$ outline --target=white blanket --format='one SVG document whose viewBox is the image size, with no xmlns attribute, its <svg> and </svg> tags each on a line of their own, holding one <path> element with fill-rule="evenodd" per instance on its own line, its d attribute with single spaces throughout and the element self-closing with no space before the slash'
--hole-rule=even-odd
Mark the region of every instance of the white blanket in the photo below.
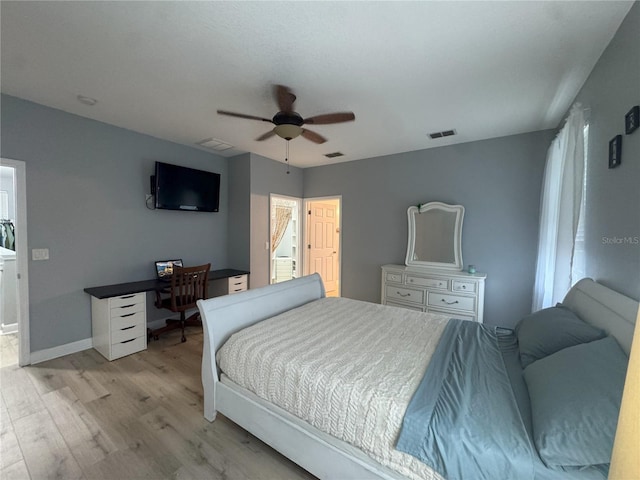
<svg viewBox="0 0 640 480">
<path fill-rule="evenodd" d="M 447 317 L 341 298 L 323 298 L 254 325 L 234 334 L 218 352 L 218 362 L 221 369 L 231 380 L 262 398 L 287 410 L 320 430 L 352 444 L 380 463 L 412 479 L 421 480 L 441 479 L 439 475 L 413 457 L 395 450 L 394 445 L 400 430 L 405 410 L 422 377 L 447 322 Z"/>
</svg>

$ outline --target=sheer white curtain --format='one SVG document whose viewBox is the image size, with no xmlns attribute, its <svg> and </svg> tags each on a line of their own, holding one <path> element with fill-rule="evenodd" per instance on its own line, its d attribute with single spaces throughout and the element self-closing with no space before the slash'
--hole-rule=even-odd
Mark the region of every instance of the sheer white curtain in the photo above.
<svg viewBox="0 0 640 480">
<path fill-rule="evenodd" d="M 543 183 L 536 274 L 533 296 L 533 311 L 551 306 L 560 301 L 572 285 L 572 266 L 576 234 L 579 220 L 583 190 L 584 162 L 584 109 L 577 103 L 572 108 L 564 126 L 553 141 L 548 151 Z"/>
</svg>

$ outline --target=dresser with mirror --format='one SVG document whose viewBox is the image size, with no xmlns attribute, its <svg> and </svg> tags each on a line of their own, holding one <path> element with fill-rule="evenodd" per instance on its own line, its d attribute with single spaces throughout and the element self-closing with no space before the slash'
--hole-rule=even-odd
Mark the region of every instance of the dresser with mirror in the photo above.
<svg viewBox="0 0 640 480">
<path fill-rule="evenodd" d="M 483 322 L 485 274 L 463 271 L 462 246 L 462 227 L 464 215 L 464 207 L 460 205 L 450 205 L 439 202 L 431 202 L 426 204 L 408 207 L 408 238 L 405 265 L 382 265 L 382 276 L 381 303 L 419 311 L 443 314 L 455 318 Z"/>
</svg>

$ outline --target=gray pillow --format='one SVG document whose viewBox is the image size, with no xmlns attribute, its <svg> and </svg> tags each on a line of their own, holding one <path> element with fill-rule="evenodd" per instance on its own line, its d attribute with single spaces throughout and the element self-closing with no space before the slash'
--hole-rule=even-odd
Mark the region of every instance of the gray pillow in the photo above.
<svg viewBox="0 0 640 480">
<path fill-rule="evenodd" d="M 570 310 L 562 306 L 557 306 L 544 309 L 531 314 L 521 320 L 516 327 L 520 353 L 520 359 L 523 369 L 535 361 L 568 347 L 597 340 L 605 337 L 606 333 L 602 330 L 585 323 Z"/>
<path fill-rule="evenodd" d="M 577 467 L 610 463 L 611 456 L 628 361 L 627 357 L 612 336 L 600 340 L 567 348 L 531 364 L 523 372 L 530 396 L 534 442 L 541 458 L 548 467 Z"/>
</svg>

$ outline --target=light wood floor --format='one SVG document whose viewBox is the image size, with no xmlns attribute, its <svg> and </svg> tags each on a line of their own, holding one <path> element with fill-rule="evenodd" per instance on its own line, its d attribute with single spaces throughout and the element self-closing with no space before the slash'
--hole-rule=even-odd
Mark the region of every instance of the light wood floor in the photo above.
<svg viewBox="0 0 640 480">
<path fill-rule="evenodd" d="M 93 349 L 24 368 L 17 367 L 17 343 L 15 335 L 0 336 L 0 479 L 65 479 L 226 479 L 311 479 L 315 478 L 221 415 L 211 424 L 203 418 L 203 394 L 200 378 L 202 343 L 202 333 L 189 329 L 187 343 L 181 344 L 179 330 L 151 342 L 147 351 L 109 362 Z"/>
</svg>

